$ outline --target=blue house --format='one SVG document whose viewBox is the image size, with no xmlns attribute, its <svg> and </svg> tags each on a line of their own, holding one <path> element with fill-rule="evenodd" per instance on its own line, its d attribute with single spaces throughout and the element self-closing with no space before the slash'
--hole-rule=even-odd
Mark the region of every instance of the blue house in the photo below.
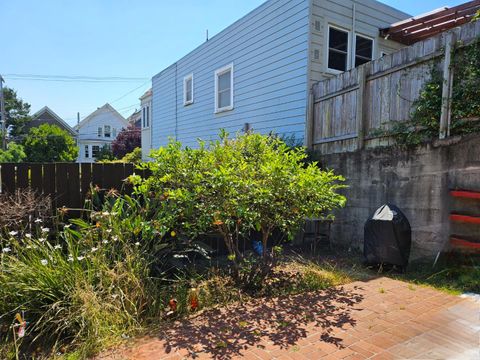
<svg viewBox="0 0 480 360">
<path fill-rule="evenodd" d="M 216 138 L 221 128 L 233 133 L 247 129 L 262 133 L 276 133 L 294 137 L 300 141 L 304 139 L 310 87 L 313 83 L 397 50 L 405 45 L 381 37 L 379 30 L 410 16 L 375 0 L 269 0 L 152 78 L 152 97 L 151 148 L 157 148 L 167 143 L 169 137 L 175 138 L 187 146 L 195 146 L 197 138 L 207 140 Z"/>
</svg>

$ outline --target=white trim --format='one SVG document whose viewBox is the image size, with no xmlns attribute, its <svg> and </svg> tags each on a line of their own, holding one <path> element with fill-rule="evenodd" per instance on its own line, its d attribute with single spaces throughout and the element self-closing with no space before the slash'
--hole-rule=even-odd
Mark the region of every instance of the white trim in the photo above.
<svg viewBox="0 0 480 360">
<path fill-rule="evenodd" d="M 193 73 L 190 74 L 184 77 L 183 82 L 183 105 L 186 106 L 190 105 L 194 103 L 194 80 Z M 189 101 L 187 101 L 187 87 L 186 85 L 188 80 L 191 80 L 191 100 Z"/>
<path fill-rule="evenodd" d="M 372 41 L 372 46 L 371 61 L 376 59 L 376 53 L 375 49 L 376 43 L 375 38 L 361 33 L 356 32 L 354 35 L 354 40 L 352 46 L 352 67 L 357 67 L 355 66 L 356 62 L 356 58 L 357 54 L 356 53 L 356 49 L 357 37 L 361 37 Z"/>
<path fill-rule="evenodd" d="M 215 114 L 227 111 L 230 111 L 234 109 L 234 64 L 232 63 L 225 66 L 215 71 L 214 77 L 215 85 L 215 94 L 214 92 L 215 100 Z M 218 80 L 219 76 L 227 72 L 230 71 L 230 105 L 222 108 L 218 108 Z"/>
<path fill-rule="evenodd" d="M 326 71 L 332 74 L 339 74 L 345 72 L 340 70 L 334 69 L 328 67 L 329 63 L 330 43 L 329 45 L 330 39 L 330 29 L 333 29 L 347 33 L 347 52 L 346 57 L 347 55 L 346 71 L 351 70 L 351 42 L 352 42 L 351 38 L 352 36 L 351 31 L 347 28 L 335 25 L 328 23 L 327 28 L 326 40 L 325 63 Z"/>
</svg>

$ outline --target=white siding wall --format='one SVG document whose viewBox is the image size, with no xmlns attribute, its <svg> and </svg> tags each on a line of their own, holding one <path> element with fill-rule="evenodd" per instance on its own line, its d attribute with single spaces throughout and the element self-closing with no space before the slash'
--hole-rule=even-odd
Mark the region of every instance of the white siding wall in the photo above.
<svg viewBox="0 0 480 360">
<path fill-rule="evenodd" d="M 352 32 L 354 27 L 356 33 L 370 37 L 375 39 L 374 52 L 374 58 L 379 58 L 382 52 L 389 54 L 404 46 L 396 42 L 382 39 L 379 36 L 379 29 L 386 27 L 395 22 L 408 18 L 408 14 L 404 13 L 377 1 L 371 0 L 354 1 L 350 0 L 312 0 L 312 8 L 310 24 L 311 31 L 310 48 L 310 84 L 331 76 L 332 74 L 327 68 L 328 25 L 331 24 L 343 28 Z M 317 61 L 314 57 L 314 50 L 319 51 L 319 58 Z M 353 36 L 351 36 L 350 43 L 350 51 L 353 52 Z M 319 31 L 314 27 L 317 21 L 320 25 Z M 355 15 L 355 23 L 353 10 L 354 4 L 356 8 Z"/>
<path fill-rule="evenodd" d="M 254 131 L 265 133 L 272 131 L 283 134 L 294 134 L 299 139 L 303 138 L 306 112 L 309 0 L 269 0 L 246 16 L 235 23 L 153 78 L 153 96 L 152 147 L 157 148 L 166 143 L 168 137 L 175 137 L 185 145 L 195 145 L 197 138 L 209 139 L 215 138 L 222 127 L 232 134 L 242 129 L 245 123 L 249 123 Z M 219 114 L 214 114 L 214 71 L 230 63 L 234 64 L 234 110 Z M 194 76 L 194 104 L 184 107 L 183 102 L 183 78 L 192 72 Z"/>
</svg>

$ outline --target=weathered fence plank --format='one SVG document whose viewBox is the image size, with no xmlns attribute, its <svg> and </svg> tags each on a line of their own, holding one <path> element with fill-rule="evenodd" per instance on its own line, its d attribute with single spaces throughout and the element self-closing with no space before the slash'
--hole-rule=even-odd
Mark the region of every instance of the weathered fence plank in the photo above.
<svg viewBox="0 0 480 360">
<path fill-rule="evenodd" d="M 311 147 L 323 153 L 335 153 L 356 150 L 363 147 L 373 147 L 390 143 L 394 140 L 382 136 L 377 130 L 391 130 L 392 124 L 410 120 L 413 103 L 418 97 L 424 85 L 430 78 L 430 71 L 434 63 L 439 70 L 443 70 L 444 76 L 441 137 L 449 136 L 449 127 L 452 74 L 450 63 L 453 49 L 469 45 L 480 36 L 480 22 L 472 22 L 425 40 L 419 42 L 366 64 L 362 67 L 353 69 L 315 84 L 312 88 L 313 103 L 312 107 L 311 132 L 306 138 L 311 138 Z M 364 70 L 366 75 L 361 75 Z"/>
</svg>

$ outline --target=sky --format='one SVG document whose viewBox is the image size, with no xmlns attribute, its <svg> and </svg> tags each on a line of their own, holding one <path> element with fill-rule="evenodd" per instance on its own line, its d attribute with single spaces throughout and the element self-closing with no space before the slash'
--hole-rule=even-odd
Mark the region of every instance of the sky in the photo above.
<svg viewBox="0 0 480 360">
<path fill-rule="evenodd" d="M 205 41 L 207 28 L 211 37 L 261 4 L 263 0 L 56 0 L 0 0 L 0 22 L 3 38 L 0 44 L 0 73 L 5 79 L 5 85 L 15 89 L 20 97 L 32 105 L 32 113 L 47 105 L 71 125 L 75 125 L 78 111 L 82 118 L 108 102 L 127 118 L 139 105 L 139 98 L 151 85 L 151 77 L 170 65 Z M 423 13 L 444 6 L 459 5 L 467 0 L 382 0 L 387 4 L 413 15 Z M 53 81 L 51 76 L 93 77 L 86 82 L 80 82 L 76 79 Z M 47 80 L 20 79 L 18 75 L 49 75 Z M 113 82 L 112 77 L 121 77 L 120 81 Z"/>
</svg>

